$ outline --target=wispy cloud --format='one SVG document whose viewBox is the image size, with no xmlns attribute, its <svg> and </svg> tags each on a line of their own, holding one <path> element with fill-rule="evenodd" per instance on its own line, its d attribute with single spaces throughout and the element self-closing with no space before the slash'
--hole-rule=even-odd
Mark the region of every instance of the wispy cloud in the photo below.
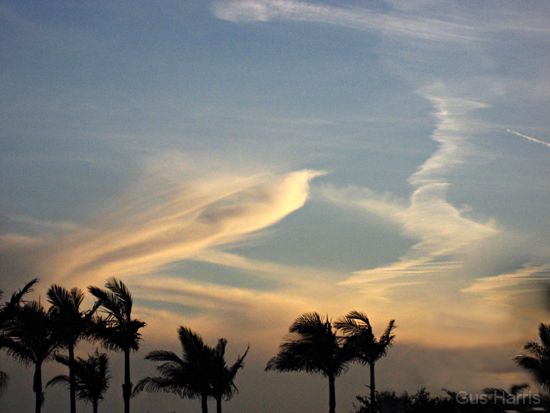
<svg viewBox="0 0 550 413">
<path fill-rule="evenodd" d="M 430 138 L 439 143 L 437 151 L 425 162 L 419 168 L 408 180 L 414 186 L 435 183 L 442 183 L 447 182 L 449 172 L 463 163 L 465 158 L 470 152 L 470 145 L 469 140 L 472 130 L 469 124 L 469 118 L 473 111 L 489 106 L 484 103 L 461 97 L 455 97 L 452 92 L 443 84 L 439 82 L 419 91 L 419 94 L 429 100 L 434 105 L 434 115 L 437 120 L 436 127 Z"/>
<path fill-rule="evenodd" d="M 465 164 L 472 151 L 472 133 L 471 116 L 473 111 L 489 107 L 482 101 L 466 96 L 463 89 L 457 89 L 441 81 L 433 82 L 421 88 L 417 93 L 433 104 L 436 127 L 431 136 L 432 140 L 438 143 L 438 148 L 409 178 L 409 183 L 415 188 L 409 200 L 398 200 L 386 195 L 379 195 L 367 190 L 363 191 L 325 187 L 322 195 L 333 202 L 342 203 L 376 214 L 399 226 L 403 237 L 416 241 L 410 251 L 393 263 L 386 266 L 356 272 L 341 285 L 364 286 L 382 297 L 387 286 L 422 284 L 431 276 L 448 275 L 460 269 L 464 258 L 464 249 L 475 243 L 500 233 L 497 225 L 490 220 L 481 222 L 468 216 L 466 208 L 457 208 L 447 201 L 447 192 L 450 185 L 450 175 Z M 236 22 L 281 20 L 319 22 L 361 30 L 373 30 L 381 33 L 387 38 L 404 38 L 410 40 L 435 40 L 439 42 L 455 42 L 476 40 L 478 31 L 475 27 L 460 23 L 425 17 L 396 10 L 382 12 L 365 8 L 342 8 L 308 2 L 290 0 L 268 1 L 254 0 L 240 1 L 218 1 L 213 5 L 214 14 L 219 18 Z"/>
<path fill-rule="evenodd" d="M 418 87 L 418 94 L 432 104 L 435 128 L 429 137 L 439 146 L 408 178 L 412 191 L 408 199 L 390 194 L 378 194 L 366 188 L 352 187 L 343 188 L 327 185 L 315 188 L 315 194 L 331 203 L 380 217 L 398 229 L 401 237 L 411 241 L 412 248 L 388 264 L 356 271 L 334 289 L 351 288 L 363 299 L 385 301 L 402 310 L 401 317 L 413 323 L 417 314 L 411 315 L 407 305 L 414 303 L 417 307 L 434 308 L 435 300 L 439 300 L 437 315 L 426 321 L 431 332 L 441 325 L 439 316 L 443 314 L 447 324 L 461 325 L 462 329 L 451 341 L 458 339 L 480 310 L 487 315 L 485 322 L 479 320 L 477 326 L 501 320 L 509 315 L 493 310 L 489 302 L 473 305 L 466 312 L 460 303 L 474 291 L 463 288 L 470 283 L 472 267 L 484 260 L 472 251 L 499 248 L 505 228 L 490 218 L 480 218 L 467 206 L 456 206 L 447 198 L 456 174 L 469 167 L 476 155 L 475 140 L 483 130 L 475 121 L 476 111 L 488 109 L 494 97 L 503 93 L 504 87 L 500 79 L 493 77 L 464 77 L 459 69 L 455 71 L 446 66 L 438 66 L 440 57 L 433 49 L 465 53 L 471 60 L 460 61 L 464 72 L 479 69 L 479 61 L 490 67 L 492 60 L 485 47 L 494 33 L 510 30 L 530 31 L 529 25 L 522 22 L 507 25 L 508 14 L 502 13 L 496 23 L 480 24 L 483 18 L 464 8 L 450 15 L 445 7 L 431 7 L 424 2 L 396 4 L 391 10 L 371 10 L 368 6 L 343 8 L 312 2 L 289 0 L 268 1 L 256 0 L 215 1 L 213 11 L 218 18 L 234 22 L 267 22 L 277 20 L 321 23 L 381 34 L 382 39 L 394 49 L 384 49 L 380 58 L 395 72 Z M 471 333 L 479 343 L 486 339 L 485 327 Z M 421 305 L 418 299 L 420 291 L 438 291 L 431 297 L 424 297 Z M 500 269 L 496 264 L 489 276 L 498 276 Z M 514 264 L 516 269 L 529 260 L 518 260 Z M 527 278 L 518 277 L 517 283 L 527 283 Z M 497 261 L 503 257 L 499 256 L 493 256 Z M 421 332 L 417 339 L 422 340 Z"/>
<path fill-rule="evenodd" d="M 536 139 L 535 138 L 524 135 L 518 132 L 513 131 L 509 129 L 507 129 L 507 132 L 511 133 L 526 139 L 530 141 L 550 147 L 550 143 Z"/>
<path fill-rule="evenodd" d="M 213 3 L 212 9 L 215 16 L 221 19 L 237 22 L 283 20 L 316 22 L 336 25 L 361 30 L 380 30 L 387 34 L 427 40 L 443 40 L 455 42 L 463 40 L 471 40 L 475 38 L 475 31 L 473 27 L 453 22 L 415 16 L 399 13 L 387 14 L 362 8 L 343 8 L 316 4 L 309 2 L 290 0 L 227 0 Z"/>
<path fill-rule="evenodd" d="M 309 181 L 321 173 L 313 171 L 303 170 L 280 176 L 275 175 L 253 176 L 219 176 L 184 182 L 156 179 L 126 195 L 126 200 L 96 222 L 86 227 L 70 228 L 64 233 L 37 239 L 8 235 L 2 236 L 3 251 L 12 255 L 12 263 L 29 256 L 40 262 L 34 273 L 43 273 L 56 282 L 76 284 L 94 282 L 112 276 L 122 277 L 152 272 L 174 261 L 185 259 L 211 248 L 242 240 L 274 224 L 304 205 L 309 194 Z"/>
<path fill-rule="evenodd" d="M 377 195 L 368 190 L 363 192 L 364 199 L 351 199 L 348 190 L 340 194 L 340 199 L 348 199 L 350 204 L 380 216 L 400 226 L 402 235 L 416 241 L 410 251 L 395 262 L 389 265 L 355 272 L 343 285 L 363 285 L 369 289 L 376 283 L 380 289 L 408 285 L 412 282 L 422 283 L 434 276 L 449 275 L 460 269 L 464 258 L 464 248 L 500 233 L 498 227 L 494 221 L 481 222 L 472 218 L 467 215 L 467 208 L 459 209 L 447 201 L 447 192 L 450 185 L 449 180 L 450 174 L 465 163 L 471 150 L 469 140 L 472 132 L 468 124 L 468 117 L 474 109 L 486 107 L 482 103 L 459 97 L 455 97 L 440 83 L 419 92 L 434 104 L 434 113 L 437 123 L 431 138 L 440 144 L 438 148 L 409 178 L 409 183 L 416 188 L 408 201 L 401 200 L 397 202 L 390 197 Z M 328 194 L 333 200 L 337 197 Z"/>
<path fill-rule="evenodd" d="M 502 295 L 513 295 L 518 293 L 518 285 L 525 285 L 526 282 L 533 282 L 536 284 L 547 283 L 548 277 L 550 273 L 550 265 L 539 265 L 527 264 L 514 272 L 476 279 L 474 283 L 461 291 L 465 292 L 480 295 L 486 299 L 499 304 L 507 301 Z"/>
<path fill-rule="evenodd" d="M 342 284 L 349 285 L 363 285 L 367 288 L 371 288 L 371 283 L 382 283 L 392 287 L 401 286 L 401 282 L 410 283 L 410 277 L 418 277 L 418 282 L 429 281 L 430 277 L 447 274 L 448 275 L 460 268 L 463 258 L 463 249 L 481 240 L 495 235 L 499 233 L 497 226 L 492 222 L 478 222 L 468 217 L 460 210 L 445 200 L 448 184 L 439 184 L 427 184 L 420 187 L 412 194 L 409 206 L 394 214 L 393 220 L 401 226 L 403 236 L 417 240 L 409 252 L 394 263 L 386 266 L 355 272 L 353 276 Z M 383 202 L 380 207 L 370 211 L 384 211 Z M 395 207 L 389 204 L 389 209 Z M 397 277 L 400 281 L 396 282 Z"/>
<path fill-rule="evenodd" d="M 467 287 L 462 289 L 461 292 L 471 297 L 482 298 L 478 300 L 479 306 L 485 306 L 485 314 L 501 312 L 508 324 L 507 330 L 511 330 L 508 326 L 513 325 L 517 334 L 530 337 L 540 321 L 548 317 L 548 297 L 547 293 L 549 286 L 550 266 L 546 263 L 528 262 L 516 270 L 495 275 L 477 278 Z"/>
<path fill-rule="evenodd" d="M 67 222 L 62 221 L 62 222 L 37 219 L 29 216 L 23 215 L 12 215 L 7 218 L 12 221 L 16 223 L 20 223 L 28 226 L 35 227 L 41 229 L 50 230 L 55 232 L 70 231 L 76 230 L 78 227 L 75 223 Z"/>
</svg>

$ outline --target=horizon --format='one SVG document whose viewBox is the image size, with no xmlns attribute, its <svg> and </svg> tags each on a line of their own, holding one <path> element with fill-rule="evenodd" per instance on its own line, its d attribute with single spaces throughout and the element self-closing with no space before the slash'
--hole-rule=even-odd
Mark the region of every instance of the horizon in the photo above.
<svg viewBox="0 0 550 413">
<path fill-rule="evenodd" d="M 529 340 L 537 340 L 538 324 L 550 321 L 546 292 L 550 273 L 550 169 L 549 78 L 550 7 L 544 3 L 419 1 L 295 0 L 172 0 L 160 3 L 69 2 L 41 3 L 7 0 L 0 7 L 2 105 L 0 109 L 0 253 L 3 300 L 34 277 L 41 280 L 29 298 L 46 302 L 45 291 L 53 282 L 69 289 L 103 285 L 110 276 L 121 279 L 134 295 L 134 316 L 146 322 L 141 350 L 132 355 L 132 382 L 153 373 L 154 364 L 142 359 L 149 351 L 163 349 L 180 352 L 175 329 L 189 326 L 211 346 L 221 337 L 228 339 L 228 362 L 232 362 L 250 343 L 251 349 L 235 383 L 241 392 L 223 406 L 225 411 L 268 413 L 324 411 L 329 399 L 324 378 L 302 373 L 263 372 L 294 319 L 313 310 L 334 320 L 354 309 L 368 314 L 377 335 L 395 318 L 395 345 L 377 365 L 377 389 L 413 393 L 425 386 L 434 396 L 446 389 L 478 394 L 485 387 L 504 387 L 532 381 L 512 360 Z M 25 411 L 33 406 L 32 372 L 1 353 L 0 369 L 10 375 L 9 391 L 0 397 L 0 410 Z M 338 412 L 350 411 L 356 395 L 367 394 L 368 370 L 357 365 L 336 380 Z M 197 410 L 201 404 L 169 395 L 144 393 L 131 401 L 133 412 Z M 109 352 L 113 365 L 111 387 L 99 411 L 121 409 L 122 355 Z M 68 407 L 68 391 L 48 387 L 43 413 Z M 44 366 L 44 383 L 62 370 L 55 362 Z M 76 351 L 80 357 L 96 347 L 82 344 Z"/>
</svg>

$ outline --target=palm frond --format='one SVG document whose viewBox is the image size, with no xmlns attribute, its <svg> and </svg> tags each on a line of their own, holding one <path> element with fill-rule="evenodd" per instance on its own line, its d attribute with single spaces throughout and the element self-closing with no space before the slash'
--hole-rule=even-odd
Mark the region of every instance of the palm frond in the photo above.
<svg viewBox="0 0 550 413">
<path fill-rule="evenodd" d="M 513 361 L 520 366 L 528 370 L 536 370 L 539 366 L 540 362 L 539 359 L 528 356 L 524 356 L 520 355 L 513 358 Z"/>
<path fill-rule="evenodd" d="M 17 292 L 12 294 L 10 301 L 9 300 L 8 305 L 12 306 L 19 305 L 19 304 L 22 300 L 23 296 L 33 291 L 34 286 L 38 283 L 39 280 L 40 279 L 36 278 L 25 284 L 23 288 L 22 288 Z"/>
<path fill-rule="evenodd" d="M 46 387 L 59 384 L 65 385 L 68 389 L 70 382 L 69 376 L 65 375 L 57 375 L 47 382 Z"/>
<path fill-rule="evenodd" d="M 528 385 L 530 384 L 525 383 L 520 385 L 515 385 L 511 386 L 510 393 L 514 395 L 517 395 L 522 393 L 531 386 Z"/>
<path fill-rule="evenodd" d="M 520 366 L 530 371 L 539 385 L 546 390 L 550 390 L 550 326 L 542 323 L 539 326 L 539 335 L 540 343 L 532 341 L 526 343 L 524 349 L 529 355 L 519 355 L 513 358 L 513 361 Z"/>
<path fill-rule="evenodd" d="M 219 338 L 216 346 L 214 349 L 215 354 L 218 356 L 223 358 L 223 357 L 225 354 L 225 350 L 228 342 L 227 339 L 223 338 Z"/>
<path fill-rule="evenodd" d="M 118 279 L 113 277 L 108 279 L 105 286 L 109 290 L 116 296 L 120 305 L 123 309 L 124 314 L 131 314 L 133 302 L 131 294 L 129 290 L 126 286 L 122 281 Z"/>
<path fill-rule="evenodd" d="M 9 378 L 8 374 L 2 371 L 0 371 L 0 395 L 1 395 L 6 391 L 7 387 L 8 386 Z"/>
<path fill-rule="evenodd" d="M 301 371 L 311 373 L 320 373 L 325 376 L 336 376 L 347 369 L 347 365 L 352 359 L 353 353 L 349 351 L 349 346 L 345 346 L 333 330 L 331 323 L 328 316 L 324 319 L 316 312 L 303 314 L 290 326 L 288 334 L 284 336 L 277 355 L 269 360 L 266 367 L 266 371 L 270 370 L 283 371 Z"/>
<path fill-rule="evenodd" d="M 227 400 L 231 399 L 238 391 L 238 387 L 234 384 L 234 380 L 239 370 L 244 367 L 244 360 L 250 348 L 249 345 L 243 355 L 238 357 L 237 361 L 230 367 L 226 367 L 225 361 L 223 362 L 223 366 L 220 366 L 221 371 L 218 374 L 218 383 L 219 381 L 218 393 L 220 393 L 220 396 Z"/>
<path fill-rule="evenodd" d="M 371 325 L 367 315 L 358 311 L 353 311 L 349 312 L 346 316 L 342 317 L 335 322 L 335 327 L 340 330 L 347 334 L 353 334 L 361 331 L 368 330 L 372 331 Z"/>
<path fill-rule="evenodd" d="M 140 380 L 135 387 L 133 391 L 132 396 L 133 397 L 140 393 L 144 391 L 151 392 L 162 392 L 176 394 L 182 398 L 189 397 L 190 394 L 185 386 L 181 384 L 172 381 L 166 378 L 160 377 L 147 377 Z"/>
<path fill-rule="evenodd" d="M 29 347 L 24 344 L 14 340 L 8 337 L 3 343 L 3 349 L 6 351 L 7 355 L 11 357 L 25 365 L 29 365 L 35 362 L 35 355 Z"/>
<path fill-rule="evenodd" d="M 102 289 L 98 287 L 91 286 L 87 288 L 89 291 L 98 301 L 99 306 L 104 308 L 102 310 L 106 313 L 108 317 L 112 317 L 119 321 L 123 321 L 124 317 L 124 314 L 119 303 L 115 294 L 110 291 Z"/>
<path fill-rule="evenodd" d="M 542 323 L 539 326 L 539 337 L 541 341 L 543 347 L 547 349 L 550 349 L 550 325 Z"/>
<path fill-rule="evenodd" d="M 112 278 L 106 282 L 107 291 L 93 286 L 88 287 L 89 292 L 97 299 L 96 308 L 98 305 L 105 316 L 94 316 L 91 320 L 90 335 L 104 347 L 111 350 L 120 351 L 138 350 L 142 337 L 138 330 L 146 326 L 146 323 L 136 319 L 131 319 L 132 298 L 126 286 L 119 280 Z"/>
<path fill-rule="evenodd" d="M 70 362 L 69 356 L 65 355 L 56 355 L 55 357 L 55 361 L 69 368 Z"/>
<path fill-rule="evenodd" d="M 156 362 L 169 362 L 179 364 L 184 364 L 183 360 L 174 353 L 170 351 L 159 350 L 155 350 L 147 354 L 145 357 L 146 360 L 150 360 Z"/>
</svg>

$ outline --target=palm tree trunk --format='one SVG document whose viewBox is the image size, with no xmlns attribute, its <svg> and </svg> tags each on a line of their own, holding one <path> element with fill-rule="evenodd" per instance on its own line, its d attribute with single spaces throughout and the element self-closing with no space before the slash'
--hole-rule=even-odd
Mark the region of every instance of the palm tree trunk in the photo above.
<svg viewBox="0 0 550 413">
<path fill-rule="evenodd" d="M 375 363 L 373 362 L 371 363 L 370 364 L 370 411 L 371 413 L 375 413 L 376 409 L 375 387 Z"/>
<path fill-rule="evenodd" d="M 98 400 L 93 400 L 92 404 L 93 408 L 93 413 L 98 413 Z"/>
<path fill-rule="evenodd" d="M 207 399 L 208 395 L 205 393 L 201 395 L 201 409 L 202 413 L 208 413 L 208 408 Z"/>
<path fill-rule="evenodd" d="M 35 393 L 35 413 L 40 413 L 41 409 L 42 401 L 42 382 L 41 363 L 35 363 L 35 370 L 33 380 L 33 390 Z"/>
<path fill-rule="evenodd" d="M 216 397 L 216 413 L 222 413 L 222 397 L 220 396 L 221 397 Z"/>
<path fill-rule="evenodd" d="M 335 413 L 336 400 L 335 391 L 335 376 L 333 375 L 329 375 L 329 413 Z"/>
<path fill-rule="evenodd" d="M 132 386 L 130 376 L 130 349 L 126 349 L 124 352 L 125 359 L 124 372 L 123 396 L 124 402 L 124 413 L 130 413 L 130 404 L 131 388 Z"/>
<path fill-rule="evenodd" d="M 76 413 L 76 384 L 74 366 L 74 346 L 71 342 L 68 347 L 69 357 L 69 371 L 70 393 L 70 413 Z"/>
</svg>

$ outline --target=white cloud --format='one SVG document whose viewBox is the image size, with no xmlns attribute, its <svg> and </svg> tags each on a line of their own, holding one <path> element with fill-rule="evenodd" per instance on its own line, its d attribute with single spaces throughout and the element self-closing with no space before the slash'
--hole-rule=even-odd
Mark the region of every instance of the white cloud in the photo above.
<svg viewBox="0 0 550 413">
<path fill-rule="evenodd" d="M 43 220 L 24 215 L 13 215 L 9 217 L 10 220 L 15 222 L 20 223 L 41 229 L 50 230 L 55 232 L 76 230 L 78 227 L 75 223 L 69 222 L 62 222 Z"/>
<path fill-rule="evenodd" d="M 292 0 L 235 0 L 213 2 L 212 10 L 215 16 L 221 19 L 236 22 L 283 20 L 316 22 L 336 25 L 359 30 L 381 30 L 386 34 L 426 40 L 442 40 L 454 42 L 465 40 L 474 40 L 475 28 L 453 22 L 415 16 L 400 13 L 390 14 L 385 14 L 362 8 L 344 8 L 320 5 L 308 2 Z"/>
<path fill-rule="evenodd" d="M 378 195 L 368 190 L 359 191 L 339 190 L 332 188 L 325 190 L 323 195 L 328 199 L 349 205 L 377 215 L 400 226 L 403 237 L 416 241 L 411 250 L 395 262 L 385 266 L 355 272 L 350 278 L 341 284 L 348 285 L 363 286 L 371 291 L 374 287 L 380 295 L 387 288 L 408 285 L 412 282 L 421 284 L 431 277 L 439 275 L 449 276 L 459 270 L 465 258 L 465 249 L 481 240 L 496 236 L 500 231 L 496 223 L 489 220 L 485 222 L 477 221 L 467 215 L 468 209 L 459 209 L 447 201 L 447 192 L 450 185 L 449 180 L 451 173 L 466 162 L 470 153 L 471 128 L 468 116 L 473 110 L 485 107 L 484 104 L 461 97 L 453 96 L 444 84 L 438 83 L 419 92 L 434 104 L 437 125 L 430 138 L 439 143 L 438 148 L 417 170 L 408 180 L 415 188 L 409 200 L 395 200 L 390 194 Z M 417 277 L 411 281 L 410 277 Z"/>
<path fill-rule="evenodd" d="M 478 278 L 468 287 L 463 289 L 462 292 L 468 293 L 480 296 L 491 303 L 502 306 L 503 305 L 511 307 L 517 297 L 530 291 L 536 291 L 540 290 L 541 285 L 547 285 L 548 279 L 550 272 L 550 265 L 546 264 L 534 264 L 530 263 L 512 272 L 493 276 Z M 537 304 L 538 309 L 541 309 L 540 303 Z"/>
<path fill-rule="evenodd" d="M 371 288 L 371 283 L 382 281 L 394 286 L 395 278 L 415 276 L 422 276 L 424 280 L 434 275 L 449 274 L 460 268 L 463 257 L 463 248 L 483 239 L 496 235 L 499 231 L 494 223 L 489 222 L 485 223 L 478 222 L 463 215 L 461 211 L 446 201 L 446 192 L 448 184 L 428 184 L 420 187 L 413 194 L 410 201 L 410 206 L 395 213 L 393 218 L 401 225 L 403 235 L 418 240 L 409 252 L 394 263 L 387 266 L 356 272 L 343 284 L 350 285 L 357 285 L 366 284 L 364 288 Z M 391 204 L 385 211 L 393 210 Z M 384 211 L 381 207 L 376 210 Z M 406 280 L 407 284 L 412 281 Z"/>
<path fill-rule="evenodd" d="M 447 175 L 452 169 L 462 165 L 470 150 L 469 136 L 472 131 L 469 117 L 472 111 L 488 107 L 488 105 L 462 97 L 455 97 L 443 83 L 437 83 L 419 91 L 419 94 L 429 100 L 434 106 L 437 126 L 430 137 L 440 145 L 437 151 L 423 164 L 419 167 L 417 172 L 409 178 L 409 182 L 414 185 L 420 185 L 447 181 Z"/>
<path fill-rule="evenodd" d="M 526 135 L 507 129 L 508 132 L 516 135 L 526 139 L 530 141 L 544 145 L 548 147 L 550 147 L 550 143 L 536 139 L 537 138 L 530 137 Z"/>
</svg>

